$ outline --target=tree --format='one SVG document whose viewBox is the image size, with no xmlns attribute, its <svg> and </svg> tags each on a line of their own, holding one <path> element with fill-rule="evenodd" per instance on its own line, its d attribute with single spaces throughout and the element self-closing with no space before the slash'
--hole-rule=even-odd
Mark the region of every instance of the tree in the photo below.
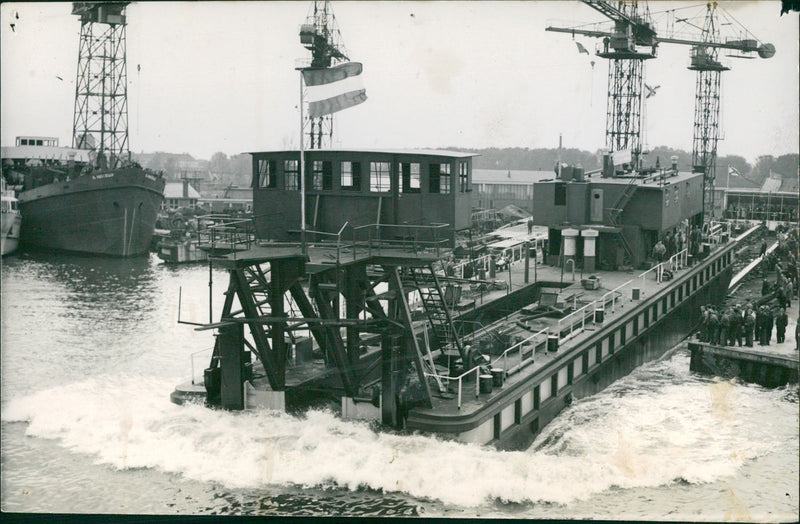
<svg viewBox="0 0 800 524">
<path fill-rule="evenodd" d="M 230 173 L 230 165 L 229 160 L 226 154 L 222 152 L 215 152 L 212 156 L 209 162 L 209 169 L 212 173 L 219 174 L 226 174 Z"/>
</svg>

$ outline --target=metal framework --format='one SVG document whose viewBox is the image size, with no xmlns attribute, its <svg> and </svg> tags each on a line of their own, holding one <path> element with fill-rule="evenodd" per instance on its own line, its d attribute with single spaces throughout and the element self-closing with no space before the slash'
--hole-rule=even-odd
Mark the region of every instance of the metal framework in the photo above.
<svg viewBox="0 0 800 524">
<path fill-rule="evenodd" d="M 340 32 L 328 0 L 315 0 L 311 12 L 300 30 L 301 43 L 312 53 L 310 68 L 326 68 L 348 60 Z M 304 136 L 308 138 L 307 145 L 309 149 L 320 149 L 326 147 L 331 147 L 333 139 L 333 115 L 327 115 L 322 117 L 312 118 L 307 118 L 304 124 Z"/>
<path fill-rule="evenodd" d="M 730 70 L 718 61 L 719 48 L 699 44 L 692 47 L 690 70 L 697 71 L 692 161 L 693 170 L 704 174 L 703 215 L 707 221 L 714 218 L 714 183 L 716 176 L 717 145 L 719 138 L 719 123 L 720 101 L 721 71 Z M 719 40 L 719 32 L 715 15 L 716 5 L 708 4 L 702 35 L 702 42 L 715 42 Z"/>
<path fill-rule="evenodd" d="M 637 156 L 641 151 L 641 117 L 643 73 L 644 64 L 642 59 L 614 59 L 609 61 L 606 136 L 606 147 L 611 151 L 631 150 L 633 157 Z"/>
<path fill-rule="evenodd" d="M 255 354 L 263 366 L 270 389 L 277 392 L 302 391 L 312 383 L 315 390 L 326 391 L 333 397 L 365 398 L 373 384 L 381 383 L 383 422 L 396 427 L 403 426 L 403 407 L 417 403 L 431 406 L 430 380 L 424 375 L 435 372 L 430 349 L 449 348 L 457 350 L 466 363 L 468 356 L 458 337 L 437 276 L 431 265 L 439 258 L 433 254 L 426 255 L 403 249 L 391 248 L 380 254 L 353 255 L 353 259 L 337 258 L 336 264 L 313 262 L 328 259 L 336 250 L 318 246 L 309 259 L 295 246 L 265 252 L 261 255 L 216 259 L 229 273 L 229 282 L 219 323 L 207 325 L 220 331 L 207 372 L 220 374 L 221 389 L 207 387 L 208 402 L 230 409 L 243 409 L 242 384 L 246 379 L 241 370 L 250 362 L 250 353 Z M 290 358 L 300 330 L 307 331 L 323 352 L 324 368 L 318 363 L 297 364 Z M 413 321 L 408 299 L 414 290 L 420 295 L 427 322 L 424 327 Z M 380 341 L 381 350 L 366 350 L 361 336 Z M 425 329 L 432 333 L 432 347 L 423 347 L 419 331 Z"/>
<path fill-rule="evenodd" d="M 643 16 L 637 14 L 637 0 L 617 1 L 616 6 L 604 0 L 583 0 L 584 3 L 605 15 L 615 23 L 612 31 L 594 29 L 546 27 L 547 31 L 584 35 L 603 39 L 602 49 L 598 49 L 597 56 L 611 59 L 609 66 L 606 145 L 612 152 L 630 148 L 634 164 L 638 164 L 638 155 L 641 151 L 641 100 L 644 71 L 644 60 L 655 57 L 658 43 L 667 43 L 693 46 L 689 69 L 697 71 L 693 141 L 693 170 L 704 173 L 703 215 L 705 220 L 712 220 L 714 211 L 714 182 L 716 175 L 717 143 L 720 137 L 719 126 L 721 72 L 730 69 L 719 62 L 718 57 L 720 49 L 738 51 L 737 57 L 750 58 L 749 54 L 755 52 L 762 58 L 771 58 L 776 51 L 772 44 L 762 44 L 737 22 L 729 21 L 726 25 L 739 27 L 739 35 L 724 39 L 720 38 L 720 24 L 716 18 L 717 2 L 708 2 L 699 39 L 691 38 L 658 36 L 650 20 L 649 11 Z M 679 21 L 698 27 L 684 18 Z M 650 46 L 650 52 L 636 46 Z"/>
<path fill-rule="evenodd" d="M 128 2 L 74 2 L 72 14 L 79 16 L 81 21 L 73 126 L 73 147 L 93 150 L 95 154 L 95 165 L 101 168 L 115 168 L 130 161 L 128 129 L 126 39 L 126 25 L 125 8 Z"/>
</svg>

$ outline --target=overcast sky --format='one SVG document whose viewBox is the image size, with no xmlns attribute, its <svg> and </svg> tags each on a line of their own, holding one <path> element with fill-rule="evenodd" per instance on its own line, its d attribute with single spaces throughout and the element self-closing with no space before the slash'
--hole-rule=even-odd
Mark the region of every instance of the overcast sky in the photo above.
<svg viewBox="0 0 800 524">
<path fill-rule="evenodd" d="M 336 115 L 335 146 L 352 148 L 471 147 L 557 147 L 560 132 L 565 145 L 593 151 L 604 146 L 608 61 L 578 52 L 575 40 L 593 52 L 596 39 L 544 31 L 548 24 L 567 26 L 605 20 L 601 14 L 579 2 L 333 2 L 333 7 L 350 59 L 362 62 L 368 102 Z M 132 3 L 128 8 L 129 141 L 134 152 L 186 152 L 198 158 L 208 158 L 215 152 L 236 153 L 298 146 L 299 75 L 294 69 L 296 59 L 310 56 L 299 42 L 298 31 L 312 4 L 311 0 L 291 2 Z M 2 3 L 1 144 L 12 146 L 16 135 L 58 136 L 63 146 L 70 144 L 80 23 L 68 3 Z M 720 2 L 721 6 L 761 40 L 775 44 L 777 52 L 773 59 L 728 59 L 733 69 L 723 74 L 720 155 L 740 154 L 752 162 L 759 154 L 798 153 L 798 13 L 781 16 L 778 1 Z M 695 73 L 687 70 L 689 47 L 662 43 L 657 58 L 646 63 L 646 84 L 662 86 L 646 103 L 646 146 L 662 145 L 691 150 Z M 702 13 L 704 3 L 650 1 L 651 12 L 696 5 L 680 13 Z"/>
</svg>

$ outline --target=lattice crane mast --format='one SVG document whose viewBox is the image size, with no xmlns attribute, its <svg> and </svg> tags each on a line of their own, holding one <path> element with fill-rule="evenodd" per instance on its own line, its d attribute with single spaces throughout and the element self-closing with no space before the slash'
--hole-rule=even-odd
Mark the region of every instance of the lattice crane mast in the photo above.
<svg viewBox="0 0 800 524">
<path fill-rule="evenodd" d="M 723 39 L 720 34 L 721 25 L 717 19 L 717 2 L 707 3 L 702 26 L 691 23 L 688 18 L 677 20 L 686 23 L 700 30 L 699 37 L 696 33 L 684 38 L 674 36 L 664 37 L 658 35 L 647 10 L 642 18 L 636 14 L 636 0 L 617 2 L 617 7 L 607 1 L 581 0 L 586 4 L 602 13 L 614 22 L 613 30 L 602 29 L 597 23 L 594 28 L 578 27 L 570 28 L 546 27 L 547 31 L 561 32 L 603 38 L 603 47 L 596 52 L 597 56 L 610 58 L 606 142 L 608 148 L 613 151 L 624 149 L 629 145 L 634 159 L 640 151 L 641 92 L 643 60 L 656 57 L 658 44 L 665 43 L 692 46 L 689 69 L 697 71 L 693 141 L 693 171 L 704 173 L 703 217 L 713 218 L 714 184 L 717 143 L 719 139 L 720 72 L 731 69 L 719 61 L 719 50 L 724 49 L 740 52 L 733 57 L 752 58 L 749 54 L 756 53 L 762 58 L 774 57 L 775 49 L 772 44 L 760 42 L 738 23 L 726 22 L 728 26 L 739 25 L 739 35 Z M 650 53 L 636 46 L 650 46 Z"/>
<path fill-rule="evenodd" d="M 73 2 L 72 14 L 80 17 L 81 25 L 73 125 L 73 148 L 93 150 L 95 157 L 94 163 L 100 168 L 116 168 L 129 161 L 127 87 L 126 44 L 126 20 L 125 9 L 129 2 Z"/>
<path fill-rule="evenodd" d="M 598 0 L 583 0 L 584 3 L 602 13 L 614 23 L 611 29 L 597 28 L 593 29 L 546 27 L 547 31 L 562 32 L 603 38 L 602 47 L 596 50 L 597 56 L 609 59 L 606 137 L 606 146 L 611 152 L 629 150 L 631 154 L 631 164 L 636 167 L 641 150 L 641 107 L 644 66 L 644 61 L 656 57 L 658 42 L 647 9 L 640 13 L 636 0 L 618 1 L 615 5 L 610 2 Z"/>
<path fill-rule="evenodd" d="M 707 3 L 702 26 L 696 25 L 687 18 L 678 20 L 701 30 L 699 40 L 688 38 L 659 38 L 660 42 L 691 45 L 691 61 L 688 69 L 696 71 L 695 112 L 693 128 L 693 146 L 692 157 L 693 171 L 703 173 L 704 186 L 703 199 L 703 216 L 706 221 L 714 218 L 714 183 L 716 175 L 717 144 L 720 138 L 719 125 L 721 82 L 721 73 L 731 68 L 719 61 L 719 52 L 723 49 L 737 51 L 741 54 L 728 56 L 743 58 L 751 58 L 750 53 L 756 53 L 762 58 L 771 58 L 776 53 L 773 44 L 761 43 L 750 34 L 747 30 L 740 26 L 740 34 L 722 39 L 720 30 L 722 26 L 717 16 L 717 2 Z M 730 21 L 724 24 L 731 27 L 735 24 Z"/>
<path fill-rule="evenodd" d="M 334 65 L 348 61 L 347 53 L 333 13 L 328 0 L 315 0 L 312 9 L 300 30 L 300 36 L 301 44 L 312 53 L 311 60 L 309 66 L 313 68 L 328 68 Z M 310 118 L 304 123 L 304 127 L 308 126 L 308 148 L 313 149 L 319 149 L 326 145 L 330 147 L 333 135 L 333 118 L 331 114 L 322 117 Z M 306 136 L 305 129 L 303 135 Z"/>
</svg>

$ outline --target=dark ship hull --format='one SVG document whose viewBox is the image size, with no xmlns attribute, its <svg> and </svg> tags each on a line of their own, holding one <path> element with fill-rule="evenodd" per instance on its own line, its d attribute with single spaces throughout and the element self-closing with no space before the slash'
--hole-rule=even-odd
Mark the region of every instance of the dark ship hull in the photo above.
<svg viewBox="0 0 800 524">
<path fill-rule="evenodd" d="M 137 167 L 127 167 L 114 170 L 100 171 L 63 181 L 57 181 L 21 192 L 19 196 L 20 209 L 24 217 L 21 238 L 22 245 L 29 248 L 75 252 L 108 256 L 135 256 L 148 253 L 158 212 L 163 201 L 164 181 L 161 177 Z"/>
</svg>

